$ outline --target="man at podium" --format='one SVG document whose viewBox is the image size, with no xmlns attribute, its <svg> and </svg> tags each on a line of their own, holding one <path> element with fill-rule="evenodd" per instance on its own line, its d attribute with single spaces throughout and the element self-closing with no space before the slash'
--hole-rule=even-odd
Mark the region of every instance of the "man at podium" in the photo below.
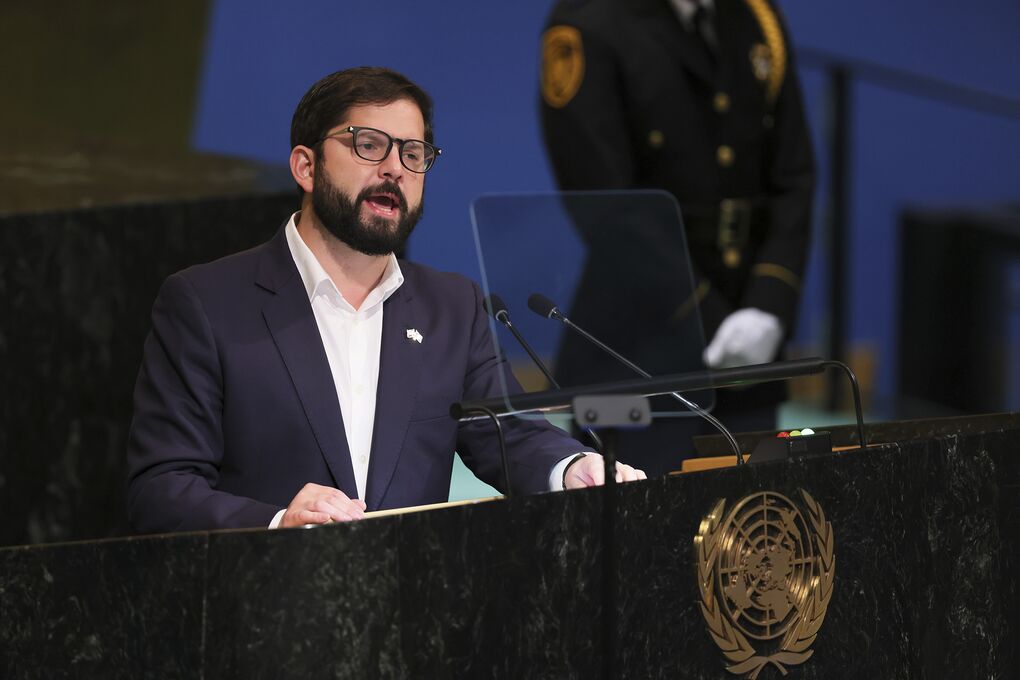
<svg viewBox="0 0 1020 680">
<path fill-rule="evenodd" d="M 484 482 L 503 487 L 496 430 L 487 422 L 460 424 L 447 415 L 452 402 L 500 395 L 504 377 L 511 390 L 520 389 L 493 345 L 478 286 L 457 274 L 443 273 L 394 257 L 422 215 L 424 177 L 441 153 L 433 143 L 431 99 L 421 88 L 393 70 L 365 67 L 333 73 L 318 82 L 304 95 L 292 119 L 290 169 L 300 191 L 300 208 L 267 244 L 210 263 L 192 267 L 167 278 L 155 302 L 134 397 L 134 416 L 128 439 L 128 515 L 136 531 L 149 532 L 249 527 L 287 527 L 359 519 L 365 511 L 441 502 L 447 499 L 455 450 Z M 505 423 L 511 487 L 521 494 L 601 484 L 603 462 L 597 454 L 579 456 L 586 448 L 544 421 L 513 420 Z M 620 481 L 644 478 L 643 472 L 620 464 Z"/>
</svg>

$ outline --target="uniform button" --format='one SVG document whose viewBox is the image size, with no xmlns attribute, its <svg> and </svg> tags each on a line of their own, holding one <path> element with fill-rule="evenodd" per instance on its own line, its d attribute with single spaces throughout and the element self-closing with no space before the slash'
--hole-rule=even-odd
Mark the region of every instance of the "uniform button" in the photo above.
<svg viewBox="0 0 1020 680">
<path fill-rule="evenodd" d="M 662 131 L 656 129 L 650 131 L 648 137 L 648 143 L 651 148 L 656 149 L 661 148 L 663 145 L 665 140 Z"/>
<path fill-rule="evenodd" d="M 714 97 L 713 104 L 715 111 L 719 113 L 724 113 L 728 111 L 730 107 L 730 98 L 725 92 L 717 92 Z"/>
<path fill-rule="evenodd" d="M 723 253 L 723 261 L 726 267 L 732 269 L 739 268 L 741 261 L 741 256 L 740 251 L 735 248 L 730 247 L 725 249 Z"/>
<path fill-rule="evenodd" d="M 717 149 L 717 161 L 720 166 L 725 167 L 729 167 L 733 164 L 734 158 L 734 152 L 731 146 L 725 145 L 720 145 Z"/>
</svg>

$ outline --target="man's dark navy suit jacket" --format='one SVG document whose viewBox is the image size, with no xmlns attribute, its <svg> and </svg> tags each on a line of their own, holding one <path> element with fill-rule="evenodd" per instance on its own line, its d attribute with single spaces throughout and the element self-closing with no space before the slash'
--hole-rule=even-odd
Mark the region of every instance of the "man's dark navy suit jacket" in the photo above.
<svg viewBox="0 0 1020 680">
<path fill-rule="evenodd" d="M 219 528 L 266 527 L 307 482 L 336 487 L 353 499 L 357 491 L 337 393 L 310 303 L 282 230 L 268 243 L 208 264 L 193 267 L 167 278 L 157 298 L 134 396 L 134 417 L 128 440 L 128 512 L 133 527 L 141 533 Z M 373 510 L 446 501 L 455 450 L 478 477 L 498 488 L 502 486 L 497 439 L 490 423 L 460 425 L 447 414 L 452 401 L 501 395 L 503 374 L 511 390 L 520 390 L 495 348 L 476 285 L 462 277 L 402 261 L 403 285 L 385 302 L 376 411 L 365 502 Z M 516 492 L 531 493 L 547 490 L 550 471 L 558 461 L 584 448 L 548 424 L 516 421 L 506 429 L 512 484 Z M 422 343 L 407 337 L 409 328 L 419 331 Z"/>
</svg>

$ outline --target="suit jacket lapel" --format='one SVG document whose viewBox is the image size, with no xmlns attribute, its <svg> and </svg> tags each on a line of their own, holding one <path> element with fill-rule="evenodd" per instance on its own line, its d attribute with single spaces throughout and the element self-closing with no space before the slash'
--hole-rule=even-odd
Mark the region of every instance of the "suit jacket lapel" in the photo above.
<svg viewBox="0 0 1020 680">
<path fill-rule="evenodd" d="M 407 338 L 407 329 L 417 329 L 416 310 L 412 303 L 411 281 L 405 270 L 405 283 L 385 302 L 380 353 L 380 365 L 374 426 L 366 492 L 366 502 L 369 510 L 379 509 L 401 454 L 410 417 L 416 400 L 421 362 L 422 344 Z"/>
<path fill-rule="evenodd" d="M 305 290 L 289 250 L 282 228 L 269 244 L 260 262 L 256 284 L 276 294 L 263 306 L 263 316 L 289 373 L 319 448 L 337 487 L 353 498 L 358 494 L 336 389 L 317 325 Z"/>
</svg>

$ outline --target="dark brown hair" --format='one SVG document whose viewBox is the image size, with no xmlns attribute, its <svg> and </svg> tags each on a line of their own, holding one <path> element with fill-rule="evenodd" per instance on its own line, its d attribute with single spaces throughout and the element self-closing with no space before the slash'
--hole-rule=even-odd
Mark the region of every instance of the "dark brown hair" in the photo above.
<svg viewBox="0 0 1020 680">
<path fill-rule="evenodd" d="M 316 146 L 327 132 L 341 122 L 352 107 L 371 104 L 384 105 L 406 98 L 417 104 L 422 114 L 425 127 L 425 141 L 433 143 L 432 120 L 432 100 L 426 92 L 403 75 L 390 69 L 378 67 L 357 67 L 333 73 L 321 79 L 310 88 L 297 106 L 292 119 L 290 138 L 291 148 L 301 144 L 317 150 Z"/>
</svg>

